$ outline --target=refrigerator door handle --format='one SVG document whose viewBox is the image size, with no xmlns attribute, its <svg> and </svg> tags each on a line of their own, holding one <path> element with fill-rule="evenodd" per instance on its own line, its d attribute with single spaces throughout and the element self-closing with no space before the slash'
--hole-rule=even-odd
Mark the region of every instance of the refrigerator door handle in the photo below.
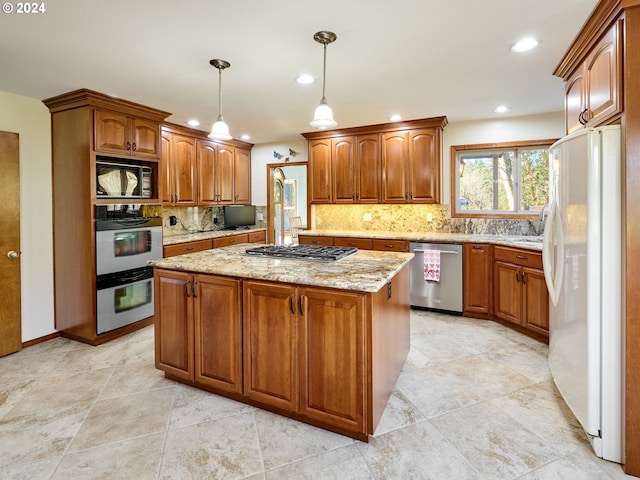
<svg viewBox="0 0 640 480">
<path fill-rule="evenodd" d="M 562 285 L 564 265 L 564 251 L 562 225 L 562 219 L 558 211 L 558 206 L 555 201 L 551 204 L 543 237 L 543 247 L 542 251 L 544 276 L 549 292 L 550 299 L 556 306 Z"/>
</svg>

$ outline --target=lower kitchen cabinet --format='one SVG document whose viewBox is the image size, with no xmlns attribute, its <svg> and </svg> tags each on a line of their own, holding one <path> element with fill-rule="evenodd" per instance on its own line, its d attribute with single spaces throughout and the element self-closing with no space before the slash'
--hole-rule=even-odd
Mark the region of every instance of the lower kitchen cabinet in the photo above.
<svg viewBox="0 0 640 480">
<path fill-rule="evenodd" d="M 491 303 L 493 279 L 492 250 L 492 246 L 488 244 L 464 244 L 463 249 L 463 263 L 464 267 L 463 276 L 464 280 L 463 289 L 463 310 L 465 315 L 483 318 L 490 318 L 492 314 L 492 307 Z"/>
<path fill-rule="evenodd" d="M 540 253 L 506 247 L 494 246 L 494 313 L 496 318 L 523 328 L 525 331 L 532 332 L 548 340 L 549 320 L 549 299 L 542 269 L 542 259 Z"/>
<path fill-rule="evenodd" d="M 229 278 L 156 269 L 155 273 L 156 323 L 155 329 L 156 367 L 173 376 L 232 393 L 242 393 L 242 360 L 241 351 L 242 329 L 241 281 Z"/>
<path fill-rule="evenodd" d="M 163 248 L 163 257 L 168 257 L 190 253 L 194 253 L 200 251 L 207 250 L 213 248 L 213 243 L 212 239 L 208 239 L 204 240 L 200 240 L 170 245 L 165 245 Z"/>
<path fill-rule="evenodd" d="M 348 246 L 366 250 L 405 252 L 409 252 L 410 242 L 405 240 L 399 240 L 371 238 L 347 237 L 338 237 L 318 235 L 299 235 L 299 244 L 306 244 L 330 246 Z"/>
</svg>

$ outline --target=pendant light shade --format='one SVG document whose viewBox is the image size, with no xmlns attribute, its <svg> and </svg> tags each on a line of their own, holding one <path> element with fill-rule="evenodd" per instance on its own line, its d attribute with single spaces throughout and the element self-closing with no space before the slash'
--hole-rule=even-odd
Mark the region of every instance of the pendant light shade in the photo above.
<svg viewBox="0 0 640 480">
<path fill-rule="evenodd" d="M 225 122 L 222 115 L 222 84 L 221 75 L 223 69 L 230 67 L 230 63 L 226 61 L 218 59 L 213 59 L 209 61 L 211 65 L 218 69 L 219 75 L 219 92 L 218 98 L 219 110 L 217 120 L 212 126 L 211 132 L 208 137 L 215 140 L 229 140 L 233 138 L 230 134 L 228 125 Z"/>
<path fill-rule="evenodd" d="M 332 110 L 327 103 L 325 96 L 326 70 L 326 49 L 328 44 L 334 42 L 337 38 L 336 33 L 325 31 L 319 31 L 314 36 L 314 40 L 319 43 L 323 44 L 324 48 L 323 73 L 323 89 L 321 102 L 315 110 L 313 119 L 310 123 L 311 126 L 320 129 L 332 128 L 338 124 L 334 119 Z"/>
</svg>

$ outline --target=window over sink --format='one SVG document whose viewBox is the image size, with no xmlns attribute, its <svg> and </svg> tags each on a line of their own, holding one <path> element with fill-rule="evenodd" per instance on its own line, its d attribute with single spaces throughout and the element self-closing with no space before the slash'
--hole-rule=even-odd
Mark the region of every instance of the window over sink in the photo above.
<svg viewBox="0 0 640 480">
<path fill-rule="evenodd" d="M 451 146 L 451 209 L 453 217 L 526 218 L 537 217 L 548 202 L 548 178 L 549 172 L 548 149 L 556 140 L 546 140 Z"/>
</svg>

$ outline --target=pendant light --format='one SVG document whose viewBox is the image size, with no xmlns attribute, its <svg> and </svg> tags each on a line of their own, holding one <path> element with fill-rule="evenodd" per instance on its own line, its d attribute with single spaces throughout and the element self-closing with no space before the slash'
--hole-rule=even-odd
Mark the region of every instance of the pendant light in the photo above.
<svg viewBox="0 0 640 480">
<path fill-rule="evenodd" d="M 212 126 L 211 132 L 208 137 L 215 140 L 229 140 L 233 138 L 230 134 L 228 125 L 225 122 L 222 116 L 222 110 L 221 77 L 223 69 L 230 67 L 230 63 L 224 60 L 218 59 L 213 59 L 209 61 L 213 67 L 217 68 L 219 73 L 219 99 L 218 97 L 219 111 L 216 122 Z"/>
<path fill-rule="evenodd" d="M 310 123 L 310 125 L 319 129 L 324 129 L 336 126 L 337 124 L 333 117 L 333 113 L 326 100 L 325 95 L 326 67 L 326 51 L 327 45 L 335 41 L 337 37 L 335 33 L 327 31 L 321 31 L 314 34 L 314 39 L 315 41 L 324 45 L 323 79 L 322 96 L 321 102 L 315 110 L 313 119 Z"/>
</svg>

